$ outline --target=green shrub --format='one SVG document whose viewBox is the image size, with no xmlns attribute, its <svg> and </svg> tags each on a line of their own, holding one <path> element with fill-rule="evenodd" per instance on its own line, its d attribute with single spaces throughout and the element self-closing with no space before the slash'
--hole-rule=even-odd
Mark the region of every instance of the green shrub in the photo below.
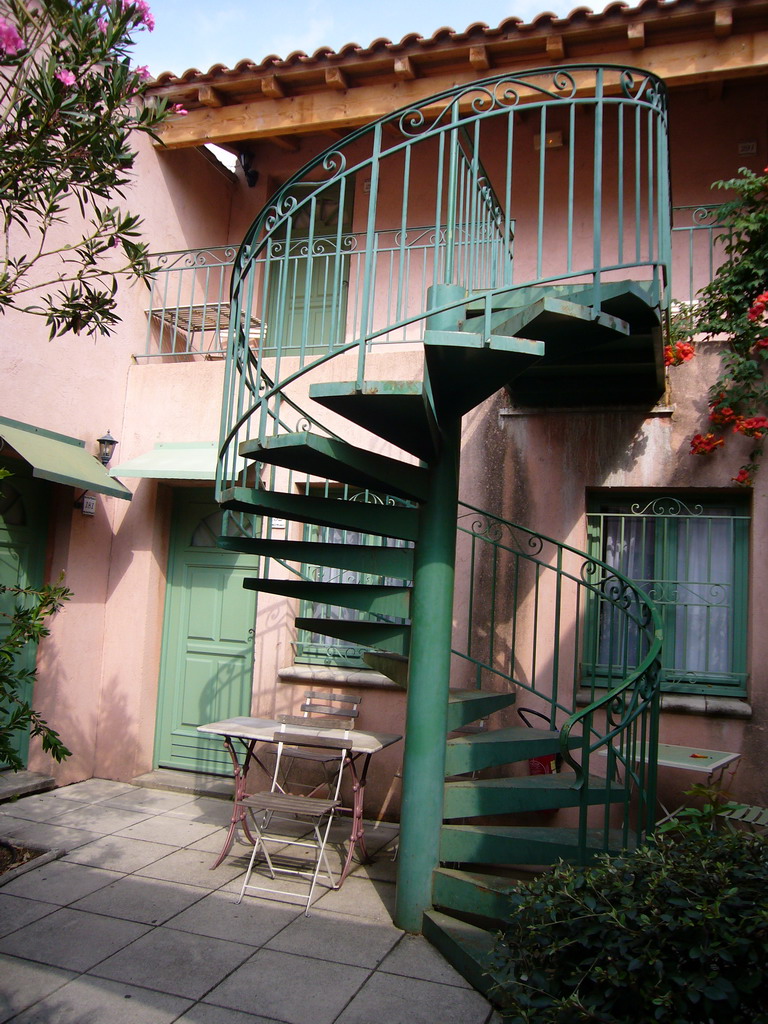
<svg viewBox="0 0 768 1024">
<path fill-rule="evenodd" d="M 530 885 L 510 892 L 509 920 L 496 947 L 494 973 L 500 984 L 492 995 L 510 1024 L 573 1024 L 590 1021 L 604 1024 L 661 1021 L 665 1024 L 760 1024 L 768 1021 L 768 839 L 745 833 L 710 833 L 684 828 L 676 834 L 659 835 L 635 853 L 600 860 L 589 868 L 560 867 Z"/>
</svg>

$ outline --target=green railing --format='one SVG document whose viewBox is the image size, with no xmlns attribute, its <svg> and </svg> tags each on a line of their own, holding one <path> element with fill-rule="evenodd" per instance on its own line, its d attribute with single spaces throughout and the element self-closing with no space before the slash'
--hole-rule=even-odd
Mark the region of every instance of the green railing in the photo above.
<svg viewBox="0 0 768 1024">
<path fill-rule="evenodd" d="M 578 817 L 583 844 L 591 830 L 601 832 L 605 849 L 631 845 L 652 829 L 655 818 L 657 726 L 661 635 L 661 616 L 645 593 L 610 565 L 568 546 L 461 502 L 458 521 L 457 576 L 465 581 L 468 597 L 455 610 L 452 685 L 517 692 L 517 706 L 539 712 L 560 734 L 563 760 L 575 774 L 586 799 Z M 586 803 L 587 785 L 592 794 L 602 789 L 604 801 L 591 807 Z M 598 650 L 603 654 L 608 671 L 596 672 Z"/>
<path fill-rule="evenodd" d="M 377 380 L 373 366 L 389 346 L 421 340 L 427 314 L 462 305 L 463 299 L 428 310 L 427 290 L 431 285 L 454 284 L 469 297 L 484 297 L 488 313 L 497 294 L 531 285 L 572 283 L 591 286 L 598 305 L 603 283 L 630 278 L 651 283 L 663 305 L 667 300 L 669 216 L 665 87 L 647 72 L 621 67 L 575 65 L 491 78 L 439 94 L 414 107 L 399 110 L 355 132 L 314 159 L 277 191 L 249 229 L 233 267 L 228 359 L 221 437 L 220 488 L 239 482 L 235 457 L 238 443 L 295 426 L 283 407 L 287 396 L 301 407 L 312 379 L 328 379 L 327 360 L 336 359 L 333 380 Z M 415 252 L 422 268 L 412 273 Z"/>
</svg>

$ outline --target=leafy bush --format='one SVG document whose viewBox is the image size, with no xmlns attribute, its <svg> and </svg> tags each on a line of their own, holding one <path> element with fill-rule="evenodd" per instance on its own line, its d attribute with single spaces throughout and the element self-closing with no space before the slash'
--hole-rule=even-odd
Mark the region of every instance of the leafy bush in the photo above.
<svg viewBox="0 0 768 1024">
<path fill-rule="evenodd" d="M 493 995 L 510 1024 L 575 1024 L 582 1021 L 621 1024 L 631 1021 L 662 1021 L 666 1024 L 765 1024 L 768 1018 L 768 839 L 745 833 L 707 833 L 682 827 L 677 833 L 658 836 L 636 852 L 613 858 L 604 857 L 588 869 L 560 865 L 554 872 L 510 893 L 508 923 L 498 940 L 493 971 L 499 983 Z"/>
</svg>

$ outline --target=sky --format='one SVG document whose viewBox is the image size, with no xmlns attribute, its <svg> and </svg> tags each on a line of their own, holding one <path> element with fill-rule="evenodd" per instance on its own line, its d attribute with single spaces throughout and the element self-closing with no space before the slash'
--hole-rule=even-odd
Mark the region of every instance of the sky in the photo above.
<svg viewBox="0 0 768 1024">
<path fill-rule="evenodd" d="M 324 45 L 336 51 L 351 41 L 367 47 L 375 38 L 386 37 L 396 42 L 412 31 L 428 37 L 445 25 L 462 32 L 468 25 L 479 20 L 495 28 L 505 17 L 518 16 L 528 23 L 545 10 L 563 16 L 582 4 L 600 12 L 608 0 L 467 0 L 351 0 L 154 0 L 149 0 L 156 27 L 151 33 L 143 29 L 135 34 L 134 58 L 136 65 L 146 65 L 155 77 L 164 70 L 179 75 L 191 67 L 205 72 L 217 62 L 231 68 L 246 58 L 258 63 L 272 53 L 284 58 L 297 49 L 311 54 Z"/>
</svg>

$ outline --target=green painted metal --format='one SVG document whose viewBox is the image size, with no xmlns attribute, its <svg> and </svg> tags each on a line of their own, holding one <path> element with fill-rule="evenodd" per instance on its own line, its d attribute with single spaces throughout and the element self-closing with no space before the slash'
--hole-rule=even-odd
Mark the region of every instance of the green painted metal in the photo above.
<svg viewBox="0 0 768 1024">
<path fill-rule="evenodd" d="M 351 608 L 361 611 L 404 618 L 408 618 L 411 599 L 411 588 L 394 586 L 345 583 L 320 583 L 302 580 L 284 580 L 256 578 L 245 579 L 243 585 L 246 589 L 275 594 L 323 604 Z"/>
<path fill-rule="evenodd" d="M 414 551 L 412 547 L 402 547 L 356 544 L 333 544 L 322 542 L 294 541 L 271 538 L 227 538 L 221 538 L 220 543 L 223 548 L 302 564 L 344 568 L 369 575 L 403 579 L 412 579 Z"/>
<path fill-rule="evenodd" d="M 424 402 L 422 381 L 368 381 L 359 389 L 356 382 L 319 382 L 310 386 L 310 398 L 326 408 L 426 462 L 431 460 L 439 446 L 439 431 Z"/>
<path fill-rule="evenodd" d="M 509 912 L 508 892 L 516 886 L 515 878 L 441 867 L 435 871 L 433 881 L 433 902 L 436 907 L 442 907 L 472 915 L 475 920 L 480 917 L 488 918 L 492 922 L 502 921 Z M 456 918 L 445 918 L 446 923 Z"/>
<path fill-rule="evenodd" d="M 221 503 L 225 508 L 290 519 L 322 526 L 337 527 L 357 532 L 387 536 L 409 541 L 416 541 L 418 534 L 418 509 L 399 506 L 358 503 L 302 494 L 295 494 L 237 487 L 224 492 L 221 497 Z"/>
<path fill-rule="evenodd" d="M 525 760 L 546 754 L 560 753 L 560 733 L 556 730 L 546 730 L 530 729 L 524 726 L 512 726 L 481 733 L 449 739 L 447 743 L 446 760 L 446 775 L 458 775 Z"/>
<path fill-rule="evenodd" d="M 403 688 L 407 688 L 409 669 L 409 660 L 406 655 L 387 651 L 368 651 L 363 653 L 363 661 L 372 669 L 379 672 Z"/>
<path fill-rule="evenodd" d="M 451 689 L 449 694 L 447 724 L 447 731 L 449 732 L 476 721 L 513 705 L 516 699 L 516 695 L 514 691 L 501 692 L 497 693 L 468 690 Z"/>
<path fill-rule="evenodd" d="M 297 628 L 319 634 L 337 638 L 357 647 L 381 648 L 382 650 L 406 656 L 409 649 L 411 626 L 407 624 L 395 623 L 383 621 L 357 620 L 333 618 L 313 618 L 305 616 L 298 616 L 295 621 Z"/>
<path fill-rule="evenodd" d="M 406 718 L 397 897 L 395 923 L 406 931 L 420 932 L 423 911 L 431 904 L 431 873 L 438 864 L 439 829 L 442 818 L 443 786 L 450 674 L 456 533 L 454 516 L 458 495 L 460 419 L 450 425 L 443 423 L 443 448 L 430 469 L 430 497 L 421 507 L 420 534 L 416 555 L 411 614 L 410 664 Z"/>
<path fill-rule="evenodd" d="M 255 459 L 266 464 L 276 465 L 306 474 L 343 482 L 364 489 L 386 493 L 408 500 L 421 500 L 426 496 L 427 478 L 425 469 L 390 457 L 356 447 L 334 438 L 322 437 L 306 431 L 269 437 L 263 442 L 253 440 L 242 444 L 240 450 L 242 456 Z"/>
<path fill-rule="evenodd" d="M 463 975 L 481 993 L 489 993 L 495 980 L 493 976 L 491 955 L 495 944 L 495 937 L 477 926 L 465 921 L 461 921 L 434 910 L 424 915 L 423 930 L 425 936 Z"/>
<path fill-rule="evenodd" d="M 447 782 L 445 789 L 444 819 L 507 815 L 513 807 L 515 813 L 559 809 L 567 807 L 580 807 L 584 800 L 591 805 L 623 801 L 623 787 L 617 784 L 606 790 L 602 779 L 597 777 L 578 781 L 570 772 L 544 775 L 520 776 L 504 778 Z M 585 794 L 581 792 L 582 786 L 586 787 Z"/>
<path fill-rule="evenodd" d="M 569 863 L 587 863 L 602 852 L 617 853 L 629 846 L 621 830 L 606 832 L 599 828 L 588 830 L 584 837 L 578 828 L 521 826 L 444 825 L 441 830 L 440 859 L 446 863 L 527 864 L 552 864 L 561 859 Z"/>
</svg>

